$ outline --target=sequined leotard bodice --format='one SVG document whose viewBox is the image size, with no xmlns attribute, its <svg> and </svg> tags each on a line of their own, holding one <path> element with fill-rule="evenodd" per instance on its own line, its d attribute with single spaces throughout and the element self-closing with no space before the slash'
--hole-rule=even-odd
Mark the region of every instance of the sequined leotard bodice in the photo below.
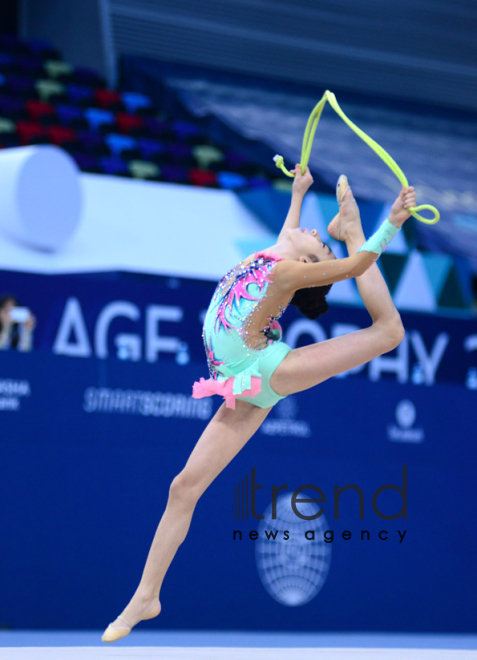
<svg viewBox="0 0 477 660">
<path fill-rule="evenodd" d="M 265 351 L 270 351 L 273 345 L 280 342 L 281 330 L 278 320 L 288 305 L 289 300 L 280 295 L 273 283 L 273 267 L 282 257 L 262 252 L 254 254 L 252 260 L 242 262 L 227 272 L 217 286 L 206 314 L 203 329 L 203 337 L 210 377 L 208 381 L 202 380 L 194 385 L 194 397 L 219 393 L 224 395 L 224 388 L 231 389 L 231 396 L 225 397 L 229 406 L 234 408 L 234 403 L 231 399 L 232 394 L 237 396 L 251 390 L 255 379 L 260 380 L 262 376 L 259 367 L 259 360 Z"/>
</svg>

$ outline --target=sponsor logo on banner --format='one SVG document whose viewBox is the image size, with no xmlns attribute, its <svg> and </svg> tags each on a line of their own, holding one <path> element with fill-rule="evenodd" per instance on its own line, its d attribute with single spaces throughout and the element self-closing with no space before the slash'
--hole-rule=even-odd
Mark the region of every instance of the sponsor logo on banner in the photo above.
<svg viewBox="0 0 477 660">
<path fill-rule="evenodd" d="M 28 397 L 31 393 L 30 385 L 28 381 L 24 380 L 4 379 L 0 379 L 0 411 L 19 411 L 21 407 L 21 401 L 22 397 Z"/>
<path fill-rule="evenodd" d="M 416 418 L 416 409 L 414 404 L 409 400 L 402 400 L 397 405 L 395 413 L 397 425 L 393 424 L 388 426 L 388 437 L 390 441 L 419 443 L 423 441 L 425 436 L 424 431 L 421 427 L 415 427 L 414 425 Z"/>
<path fill-rule="evenodd" d="M 256 543 L 256 563 L 261 582 L 271 597 L 283 605 L 291 607 L 303 605 L 309 602 L 319 593 L 327 578 L 331 560 L 331 545 L 322 540 L 324 532 L 329 529 L 324 514 L 312 521 L 298 519 L 294 513 L 291 504 L 292 493 L 287 493 L 278 497 L 276 504 L 276 518 L 272 518 L 272 502 L 268 507 L 259 527 L 259 538 Z M 319 507 L 311 502 L 301 503 L 300 509 L 302 514 L 310 517 L 319 513 Z M 315 540 L 311 542 L 305 538 L 304 533 L 311 530 L 315 531 Z M 272 536 L 273 540 L 267 539 L 267 534 Z"/>
<path fill-rule="evenodd" d="M 83 408 L 85 412 L 91 413 L 127 414 L 157 417 L 172 417 L 186 419 L 196 419 L 207 420 L 211 417 L 213 410 L 213 403 L 210 398 L 196 399 L 182 393 L 168 393 L 146 391 L 88 387 L 84 393 Z"/>
<path fill-rule="evenodd" d="M 298 408 L 297 397 L 291 395 L 286 398 L 278 402 L 274 407 L 270 417 L 265 420 L 260 428 L 260 432 L 266 435 L 277 436 L 311 437 L 311 431 L 309 423 L 304 420 L 297 420 Z"/>
</svg>

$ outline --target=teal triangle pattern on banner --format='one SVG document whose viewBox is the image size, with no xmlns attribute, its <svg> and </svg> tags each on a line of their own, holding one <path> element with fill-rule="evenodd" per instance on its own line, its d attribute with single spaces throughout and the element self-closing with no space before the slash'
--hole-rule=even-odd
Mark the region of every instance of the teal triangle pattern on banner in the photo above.
<svg viewBox="0 0 477 660">
<path fill-rule="evenodd" d="M 357 202 L 359 209 L 363 231 L 366 237 L 369 238 L 380 224 L 379 219 L 381 218 L 383 209 L 383 204 L 379 202 L 358 199 Z"/>
<path fill-rule="evenodd" d="M 446 280 L 452 267 L 452 259 L 447 255 L 432 253 L 421 253 L 435 296 L 436 300 L 438 300 Z"/>
<path fill-rule="evenodd" d="M 468 302 L 460 283 L 460 279 L 457 273 L 456 266 L 452 265 L 441 292 L 438 301 L 439 306 L 443 308 L 464 309 L 468 309 Z"/>
<path fill-rule="evenodd" d="M 405 255 L 389 253 L 387 249 L 379 258 L 377 262 L 385 279 L 392 296 L 393 295 L 402 274 L 408 258 Z"/>
<path fill-rule="evenodd" d="M 326 297 L 328 302 L 349 304 L 358 305 L 362 304 L 355 282 L 354 277 L 352 280 L 348 279 L 334 283 Z M 348 256 L 344 245 L 336 241 L 332 241 L 329 245 L 338 260 L 347 256 Z M 325 264 L 330 262 L 323 262 L 325 268 Z"/>
<path fill-rule="evenodd" d="M 431 283 L 421 254 L 417 250 L 413 250 L 408 258 L 398 283 L 393 297 L 395 305 L 398 309 L 431 312 L 437 311 L 437 303 Z"/>
</svg>

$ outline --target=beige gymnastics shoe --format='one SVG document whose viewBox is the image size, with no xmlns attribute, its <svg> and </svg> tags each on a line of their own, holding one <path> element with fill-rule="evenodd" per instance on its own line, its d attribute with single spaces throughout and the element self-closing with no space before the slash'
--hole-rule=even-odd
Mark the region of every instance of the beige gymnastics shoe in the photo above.
<svg viewBox="0 0 477 660">
<path fill-rule="evenodd" d="M 121 619 L 125 623 L 127 627 L 113 627 L 109 624 L 101 638 L 103 642 L 113 642 L 121 638 L 126 636 L 130 632 L 132 628 L 129 624 L 125 618 L 120 615 L 116 618 Z"/>
<path fill-rule="evenodd" d="M 338 213 L 329 224 L 327 230 L 329 235 L 333 238 L 340 241 L 346 241 L 348 237 L 348 233 L 356 227 L 356 223 L 361 223 L 359 209 L 355 200 L 346 175 L 341 175 L 338 180 L 336 188 L 336 196 L 338 204 L 340 208 Z"/>
</svg>

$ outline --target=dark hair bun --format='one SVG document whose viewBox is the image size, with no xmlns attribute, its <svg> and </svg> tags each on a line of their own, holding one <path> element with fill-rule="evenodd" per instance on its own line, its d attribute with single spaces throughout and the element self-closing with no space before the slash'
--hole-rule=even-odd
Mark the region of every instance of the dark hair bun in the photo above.
<svg viewBox="0 0 477 660">
<path fill-rule="evenodd" d="M 331 288 L 332 284 L 319 287 L 309 287 L 297 290 L 294 295 L 290 303 L 298 308 L 301 313 L 308 318 L 313 320 L 328 312 L 329 306 L 325 298 Z"/>
</svg>

